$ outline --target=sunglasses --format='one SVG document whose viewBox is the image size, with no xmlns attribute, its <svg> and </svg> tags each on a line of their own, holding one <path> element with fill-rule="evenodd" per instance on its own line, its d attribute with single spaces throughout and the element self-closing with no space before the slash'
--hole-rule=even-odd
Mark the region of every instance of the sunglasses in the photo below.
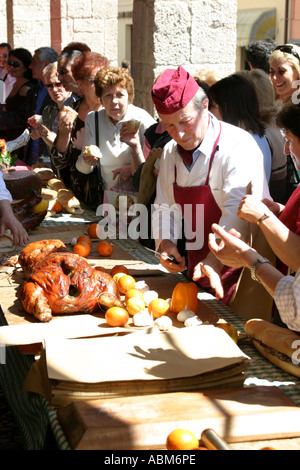
<svg viewBox="0 0 300 470">
<path fill-rule="evenodd" d="M 45 84 L 46 88 L 48 89 L 59 88 L 63 86 L 63 84 L 59 82 L 55 83 L 49 84 Z"/>
<path fill-rule="evenodd" d="M 300 61 L 300 57 L 299 55 L 292 45 L 278 45 L 274 50 L 274 51 L 279 50 L 286 53 L 291 54 L 295 57 Z"/>
<path fill-rule="evenodd" d="M 7 61 L 8 66 L 10 66 L 16 68 L 20 67 L 21 64 L 19 62 L 15 61 L 9 61 L 11 60 Z"/>
</svg>

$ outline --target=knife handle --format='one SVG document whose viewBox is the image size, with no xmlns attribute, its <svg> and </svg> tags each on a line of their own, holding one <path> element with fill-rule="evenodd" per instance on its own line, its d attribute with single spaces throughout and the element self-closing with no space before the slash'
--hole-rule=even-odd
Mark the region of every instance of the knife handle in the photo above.
<svg viewBox="0 0 300 470">
<path fill-rule="evenodd" d="M 201 439 L 204 445 L 210 450 L 231 450 L 227 443 L 212 429 L 207 429 L 203 431 L 201 435 Z"/>
</svg>

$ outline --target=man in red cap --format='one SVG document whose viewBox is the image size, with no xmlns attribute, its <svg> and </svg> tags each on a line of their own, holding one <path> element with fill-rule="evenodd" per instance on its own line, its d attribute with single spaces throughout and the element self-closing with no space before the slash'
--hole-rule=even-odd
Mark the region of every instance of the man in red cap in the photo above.
<svg viewBox="0 0 300 470">
<path fill-rule="evenodd" d="M 229 303 L 239 272 L 222 265 L 209 249 L 208 238 L 213 223 L 218 223 L 227 230 L 234 228 L 240 232 L 244 240 L 249 240 L 248 224 L 237 217 L 237 213 L 240 201 L 250 187 L 253 194 L 260 199 L 270 198 L 268 186 L 264 171 L 262 153 L 251 135 L 244 130 L 220 121 L 208 111 L 208 99 L 204 91 L 183 67 L 179 66 L 177 70 L 167 69 L 156 81 L 152 90 L 152 98 L 160 118 L 173 140 L 166 145 L 161 159 L 157 185 L 157 191 L 152 222 L 153 233 L 157 249 L 162 253 L 161 262 L 170 272 L 177 273 L 187 269 L 187 276 L 212 292 L 225 303 Z M 188 262 L 186 269 L 185 258 L 178 251 L 176 243 L 185 236 Z M 164 257 L 172 254 L 178 264 L 173 263 Z M 184 222 L 184 234 L 182 234 L 182 218 Z"/>
</svg>

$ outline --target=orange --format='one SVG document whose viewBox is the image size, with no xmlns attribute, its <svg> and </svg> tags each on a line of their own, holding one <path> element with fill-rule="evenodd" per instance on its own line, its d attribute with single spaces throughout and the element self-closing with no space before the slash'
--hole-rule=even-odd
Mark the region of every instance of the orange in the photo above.
<svg viewBox="0 0 300 470">
<path fill-rule="evenodd" d="M 113 247 L 111 243 L 107 241 L 103 240 L 98 244 L 97 249 L 98 253 L 102 256 L 110 256 L 113 252 Z"/>
<path fill-rule="evenodd" d="M 82 235 L 78 237 L 77 242 L 78 243 L 85 243 L 91 245 L 91 240 L 89 236 L 85 235 Z"/>
<path fill-rule="evenodd" d="M 125 309 L 118 307 L 110 307 L 106 312 L 105 314 L 105 318 L 108 325 L 115 327 L 125 326 L 129 319 L 129 315 L 126 309 Z"/>
<path fill-rule="evenodd" d="M 170 306 L 168 302 L 164 299 L 160 298 L 156 298 L 151 301 L 148 306 L 148 310 L 151 315 L 152 313 L 153 318 L 158 318 L 170 312 Z"/>
<path fill-rule="evenodd" d="M 96 223 L 92 223 L 88 228 L 87 233 L 88 231 L 88 235 L 92 238 L 100 238 L 100 236 L 102 232 L 102 228 L 100 224 Z"/>
<path fill-rule="evenodd" d="M 130 297 L 127 302 L 126 305 L 127 310 L 129 314 L 133 316 L 134 315 L 139 312 L 143 311 L 145 308 L 145 304 L 144 300 L 139 297 Z"/>
<path fill-rule="evenodd" d="M 129 274 L 129 272 L 127 268 L 123 265 L 116 265 L 111 269 L 110 274 L 112 277 L 117 273 L 122 273 Z"/>
<path fill-rule="evenodd" d="M 90 244 L 86 243 L 76 243 L 74 247 L 73 248 L 73 252 L 78 255 L 84 257 L 88 256 L 90 254 L 91 248 Z"/>
<path fill-rule="evenodd" d="M 199 441 L 195 434 L 188 430 L 179 428 L 174 430 L 167 435 L 166 446 L 167 450 L 190 450 L 198 448 L 199 444 Z"/>
<path fill-rule="evenodd" d="M 118 287 L 121 294 L 125 294 L 131 289 L 135 287 L 135 279 L 130 275 L 125 274 L 122 276 L 120 276 L 117 282 Z"/>
<path fill-rule="evenodd" d="M 119 278 L 127 274 L 120 272 L 113 275 L 113 279 L 117 284 L 119 279 Z"/>
<path fill-rule="evenodd" d="M 57 213 L 61 212 L 63 208 L 62 204 L 56 199 L 52 207 L 52 210 L 56 212 Z"/>
<path fill-rule="evenodd" d="M 138 297 L 144 300 L 144 296 L 143 292 L 135 288 L 132 288 L 126 293 L 125 298 L 125 302 L 127 302 L 129 298 L 134 297 Z"/>
<path fill-rule="evenodd" d="M 232 340 L 236 343 L 238 342 L 238 333 L 237 329 L 233 326 L 227 323 L 221 323 L 216 326 L 222 329 L 230 336 Z"/>
</svg>

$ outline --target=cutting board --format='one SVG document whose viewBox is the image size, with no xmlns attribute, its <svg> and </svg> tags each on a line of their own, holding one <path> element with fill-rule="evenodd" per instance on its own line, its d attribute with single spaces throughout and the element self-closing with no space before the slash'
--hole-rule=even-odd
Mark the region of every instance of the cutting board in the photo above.
<svg viewBox="0 0 300 470">
<path fill-rule="evenodd" d="M 107 450 L 164 449 L 167 436 L 174 428 L 185 428 L 195 433 L 200 438 L 202 431 L 208 428 L 212 428 L 228 442 L 244 442 L 249 441 L 300 436 L 300 409 L 279 388 L 270 386 L 257 386 L 199 392 L 187 392 L 169 393 L 154 395 L 76 402 L 58 410 L 58 418 L 72 448 L 80 450 Z"/>
</svg>

